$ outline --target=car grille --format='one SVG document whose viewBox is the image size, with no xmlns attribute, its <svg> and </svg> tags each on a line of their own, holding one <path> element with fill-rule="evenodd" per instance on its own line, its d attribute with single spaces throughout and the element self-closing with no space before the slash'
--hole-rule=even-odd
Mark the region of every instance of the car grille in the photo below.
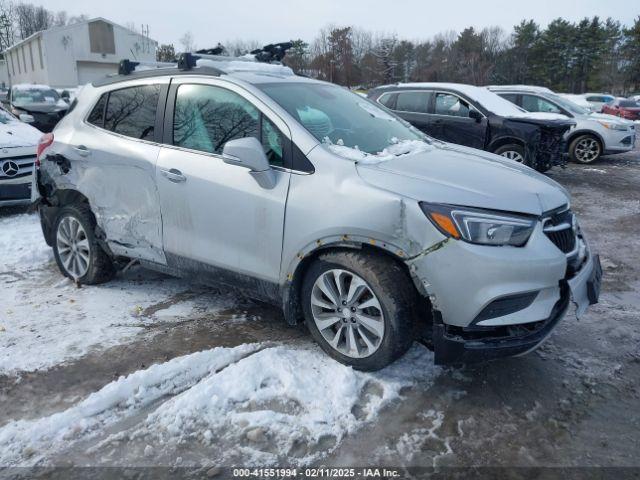
<svg viewBox="0 0 640 480">
<path fill-rule="evenodd" d="M 28 155 L 24 156 L 19 156 L 7 158 L 0 158 L 0 182 L 28 176 L 32 174 L 34 164 L 36 159 L 36 155 Z"/>
<path fill-rule="evenodd" d="M 576 248 L 576 234 L 574 216 L 572 212 L 568 209 L 563 211 L 552 214 L 543 219 L 543 230 L 546 236 L 565 254 L 571 253 Z"/>
</svg>

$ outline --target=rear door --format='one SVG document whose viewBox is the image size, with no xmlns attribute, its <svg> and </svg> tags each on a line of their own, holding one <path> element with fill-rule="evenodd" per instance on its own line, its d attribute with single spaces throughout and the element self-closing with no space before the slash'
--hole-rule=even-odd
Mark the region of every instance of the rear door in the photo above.
<svg viewBox="0 0 640 480">
<path fill-rule="evenodd" d="M 439 91 L 435 93 L 433 105 L 433 121 L 436 126 L 434 136 L 444 141 L 480 149 L 484 149 L 486 137 L 488 121 L 486 117 L 475 107 L 462 97 L 450 92 Z M 471 118 L 470 113 L 474 109 L 479 115 L 479 119 Z"/>
<path fill-rule="evenodd" d="M 291 173 L 286 167 L 290 146 L 290 134 L 285 123 L 272 112 L 257 108 L 253 97 L 238 86 L 215 79 L 196 79 L 180 78 L 173 80 L 168 97 L 164 125 L 164 143 L 158 159 L 156 175 L 163 222 L 163 244 L 169 265 L 213 277 L 219 282 L 258 290 L 256 279 L 275 287 L 279 280 L 285 209 Z M 252 136 L 260 139 L 276 175 L 276 185 L 272 190 L 261 187 L 245 168 L 223 162 L 222 149 L 229 140 Z"/>
<path fill-rule="evenodd" d="M 429 114 L 429 105 L 431 100 L 432 92 L 424 90 L 418 90 L 414 91 L 400 91 L 396 93 L 397 96 L 395 101 L 394 110 L 400 117 L 404 119 L 423 132 L 431 136 L 436 136 L 436 131 L 433 116 Z"/>
<path fill-rule="evenodd" d="M 160 149 L 158 139 L 160 123 L 157 114 L 168 84 L 168 79 L 153 79 L 152 84 L 148 81 L 113 89 L 99 97 L 85 119 L 72 129 L 70 139 L 65 145 L 63 155 L 70 160 L 68 175 L 72 184 L 88 198 L 99 225 L 104 231 L 109 246 L 116 254 L 163 263 L 160 210 L 155 180 L 155 165 Z"/>
</svg>

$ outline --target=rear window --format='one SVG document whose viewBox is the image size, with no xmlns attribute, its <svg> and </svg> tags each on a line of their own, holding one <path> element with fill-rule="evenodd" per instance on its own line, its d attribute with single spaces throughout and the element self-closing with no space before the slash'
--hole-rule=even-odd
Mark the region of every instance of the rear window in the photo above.
<svg viewBox="0 0 640 480">
<path fill-rule="evenodd" d="M 137 139 L 150 140 L 154 139 L 154 130 L 160 89 L 160 85 L 146 85 L 126 88 L 110 92 L 104 120 L 104 128 L 113 132 Z"/>
<path fill-rule="evenodd" d="M 413 92 L 399 92 L 397 98 L 395 110 L 399 111 L 419 113 L 427 113 L 430 92 L 419 92 L 415 91 Z"/>
<path fill-rule="evenodd" d="M 108 93 L 106 93 L 101 96 L 96 104 L 87 118 L 88 123 L 101 127 L 105 126 L 104 125 L 104 117 L 106 102 L 107 104 Z"/>
</svg>

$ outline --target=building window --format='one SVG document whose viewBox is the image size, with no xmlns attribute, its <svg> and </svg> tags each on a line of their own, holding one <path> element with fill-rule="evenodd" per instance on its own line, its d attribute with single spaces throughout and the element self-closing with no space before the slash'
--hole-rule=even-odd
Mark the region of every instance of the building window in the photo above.
<svg viewBox="0 0 640 480">
<path fill-rule="evenodd" d="M 99 20 L 88 24 L 90 44 L 90 50 L 92 53 L 107 54 L 115 54 L 115 45 L 113 25 L 110 24 Z"/>
<path fill-rule="evenodd" d="M 43 59 L 42 46 L 41 39 L 42 38 L 38 37 L 38 48 L 40 63 L 40 68 L 43 69 L 44 69 L 44 63 Z"/>
<path fill-rule="evenodd" d="M 33 56 L 33 42 L 29 42 L 29 52 L 30 60 L 32 71 L 35 71 L 35 68 Z"/>
</svg>

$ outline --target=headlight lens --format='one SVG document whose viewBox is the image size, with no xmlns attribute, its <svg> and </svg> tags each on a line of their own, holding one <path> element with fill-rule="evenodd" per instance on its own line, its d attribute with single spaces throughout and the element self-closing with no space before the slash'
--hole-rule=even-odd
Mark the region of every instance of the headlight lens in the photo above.
<svg viewBox="0 0 640 480">
<path fill-rule="evenodd" d="M 534 229 L 536 221 L 535 217 L 523 215 L 505 214 L 494 211 L 448 205 L 432 204 L 421 202 L 420 205 L 423 211 L 435 226 L 444 234 L 452 238 L 461 239 L 471 243 L 477 244 L 499 246 L 508 245 L 520 247 L 525 245 Z"/>
<path fill-rule="evenodd" d="M 628 127 L 625 125 L 618 123 L 617 123 L 602 121 L 597 122 L 599 123 L 603 126 L 608 129 L 622 131 L 626 131 Z"/>
</svg>

